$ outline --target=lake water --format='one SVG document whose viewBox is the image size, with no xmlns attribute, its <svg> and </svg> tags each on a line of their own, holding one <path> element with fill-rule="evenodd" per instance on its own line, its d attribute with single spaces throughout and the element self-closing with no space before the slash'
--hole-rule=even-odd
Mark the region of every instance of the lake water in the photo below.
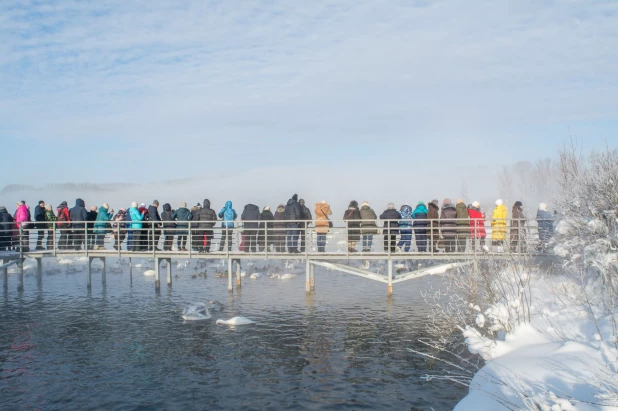
<svg viewBox="0 0 618 411">
<path fill-rule="evenodd" d="M 242 292 L 227 293 L 227 278 L 213 278 L 216 267 L 208 267 L 208 278 L 191 278 L 195 260 L 184 270 L 173 269 L 179 277 L 169 289 L 164 282 L 159 295 L 155 293 L 154 278 L 142 275 L 143 269 L 133 269 L 132 281 L 127 266 L 122 273 L 108 273 L 105 287 L 100 283 L 101 274 L 93 274 L 92 291 L 86 289 L 86 272 L 82 269 L 76 273 L 50 272 L 54 260 L 48 259 L 40 282 L 31 270 L 26 275 L 24 293 L 17 293 L 17 275 L 9 274 L 9 286 L 0 300 L 0 409 L 58 410 L 77 409 L 121 410 L 144 409 L 363 409 L 380 410 L 451 409 L 467 392 L 466 388 L 441 380 L 425 382 L 420 377 L 426 373 L 440 373 L 436 365 L 406 350 L 419 347 L 428 311 L 419 292 L 440 281 L 440 277 L 426 277 L 395 285 L 392 300 L 386 297 L 386 285 L 357 277 L 316 268 L 316 294 L 310 297 L 305 296 L 304 270 L 296 270 L 297 276 L 289 280 L 244 279 Z M 208 300 L 219 300 L 224 306 L 223 311 L 214 313 L 212 320 L 185 322 L 180 315 L 184 304 Z M 215 320 L 238 315 L 257 321 L 254 325 L 232 327 L 215 324 Z"/>
</svg>

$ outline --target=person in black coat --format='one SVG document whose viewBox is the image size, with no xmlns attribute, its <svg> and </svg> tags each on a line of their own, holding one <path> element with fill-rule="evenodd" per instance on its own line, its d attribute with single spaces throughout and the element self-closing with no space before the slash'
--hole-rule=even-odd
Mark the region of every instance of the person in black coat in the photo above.
<svg viewBox="0 0 618 411">
<path fill-rule="evenodd" d="M 211 250 L 212 241 L 214 237 L 212 228 L 215 226 L 217 219 L 217 213 L 211 208 L 211 204 L 208 199 L 204 199 L 202 205 L 204 206 L 194 214 L 193 221 L 195 221 L 198 229 L 197 236 L 200 243 L 197 246 L 199 252 L 204 252 L 209 253 Z"/>
<path fill-rule="evenodd" d="M 288 248 L 288 253 L 299 253 L 298 246 L 298 242 L 300 222 L 302 219 L 302 209 L 298 200 L 298 195 L 294 194 L 290 200 L 289 199 L 285 207 L 286 232 L 286 240 Z"/>
<path fill-rule="evenodd" d="M 41 199 L 38 204 L 35 208 L 34 215 L 35 224 L 34 225 L 37 230 L 38 230 L 37 235 L 36 247 L 35 250 L 44 250 L 42 244 L 43 238 L 45 234 L 45 202 Z"/>
<path fill-rule="evenodd" d="M 148 230 L 148 251 L 153 251 L 155 248 L 158 252 L 162 250 L 158 248 L 159 241 L 161 234 L 161 218 L 158 211 L 159 204 L 158 200 L 154 200 L 152 204 L 148 208 L 148 215 L 150 220 L 154 222 L 154 230 Z"/>
<path fill-rule="evenodd" d="M 356 243 L 360 241 L 361 231 L 361 217 L 360 212 L 357 201 L 352 200 L 349 205 L 348 209 L 344 213 L 343 219 L 346 221 L 347 228 L 347 232 L 348 252 L 354 252 L 358 251 L 355 249 Z"/>
<path fill-rule="evenodd" d="M 260 216 L 261 214 L 258 206 L 251 204 L 247 204 L 244 208 L 243 212 L 241 215 L 241 221 L 248 221 L 243 224 L 243 234 L 245 242 L 244 252 L 252 252 L 252 250 L 258 253 L 258 247 L 257 238 Z"/>
<path fill-rule="evenodd" d="M 173 242 L 175 234 L 176 223 L 174 222 L 173 215 L 173 211 L 169 203 L 165 203 L 163 206 L 163 211 L 161 215 L 162 225 L 164 238 L 164 242 L 163 251 L 172 251 Z"/>
<path fill-rule="evenodd" d="M 74 207 L 70 209 L 69 213 L 71 224 L 72 222 L 71 229 L 72 227 L 70 243 L 75 250 L 79 250 L 85 241 L 85 231 L 88 214 L 87 209 L 86 211 L 84 200 L 77 198 Z"/>
<path fill-rule="evenodd" d="M 285 205 L 279 204 L 274 215 L 273 233 L 273 237 L 275 252 L 282 253 L 286 252 L 286 232 L 285 209 Z"/>
<path fill-rule="evenodd" d="M 94 222 L 96 221 L 98 213 L 96 206 L 91 206 L 89 211 L 87 213 L 87 246 L 89 250 L 93 249 L 95 244 L 96 238 L 94 231 Z"/>
<path fill-rule="evenodd" d="M 13 216 L 10 214 L 4 206 L 0 206 L 0 251 L 12 250 L 13 244 L 13 239 L 15 232 L 15 225 Z"/>
<path fill-rule="evenodd" d="M 399 223 L 398 223 L 401 218 L 400 214 L 395 208 L 394 203 L 389 203 L 386 210 L 380 215 L 380 220 L 392 220 L 390 221 L 384 221 L 383 227 L 384 245 L 384 252 L 396 253 L 396 240 L 398 232 Z"/>
<path fill-rule="evenodd" d="M 260 215 L 260 220 L 258 238 L 258 244 L 262 250 L 266 250 L 271 244 L 275 244 L 275 239 L 273 229 L 273 223 L 268 221 L 274 221 L 274 215 L 270 210 L 270 206 L 265 206 Z"/>
<path fill-rule="evenodd" d="M 309 226 L 312 219 L 312 214 L 308 207 L 305 206 L 305 200 L 300 198 L 299 202 L 301 209 L 301 219 L 304 221 L 300 225 L 301 230 L 299 232 L 300 251 L 301 253 L 305 252 L 305 244 L 306 230 Z"/>
</svg>

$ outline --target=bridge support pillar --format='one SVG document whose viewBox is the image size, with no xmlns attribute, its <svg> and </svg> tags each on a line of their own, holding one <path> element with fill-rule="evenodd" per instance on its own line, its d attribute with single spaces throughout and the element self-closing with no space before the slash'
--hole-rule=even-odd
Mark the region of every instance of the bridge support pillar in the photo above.
<svg viewBox="0 0 618 411">
<path fill-rule="evenodd" d="M 163 259 L 155 258 L 155 263 L 156 267 L 155 272 L 155 290 L 157 293 L 160 289 L 160 264 L 162 260 Z"/>
<path fill-rule="evenodd" d="M 311 266 L 309 258 L 307 258 L 306 263 L 306 292 L 307 294 L 311 292 L 311 278 L 310 280 L 311 273 L 310 275 Z"/>
<path fill-rule="evenodd" d="M 312 264 L 310 266 L 310 290 L 311 292 L 315 292 L 315 266 L 316 265 Z"/>
<path fill-rule="evenodd" d="M 233 292 L 233 288 L 232 271 L 232 259 L 228 257 L 228 292 Z"/>
<path fill-rule="evenodd" d="M 23 266 L 25 258 L 18 258 L 17 260 L 18 274 L 18 288 L 17 286 L 18 291 L 23 291 L 24 289 L 24 271 Z"/>
<path fill-rule="evenodd" d="M 388 258 L 388 289 L 387 294 L 388 296 L 392 296 L 393 292 L 393 287 L 392 283 L 393 279 L 393 268 L 392 259 Z"/>
<path fill-rule="evenodd" d="M 105 286 L 106 284 L 106 257 L 100 257 L 100 259 L 102 262 L 102 268 L 101 277 L 102 285 Z"/>
<path fill-rule="evenodd" d="M 241 268 L 240 259 L 237 259 L 236 262 L 236 284 L 237 288 L 241 288 L 242 284 L 241 275 Z"/>
<path fill-rule="evenodd" d="M 93 259 L 92 257 L 88 257 L 87 276 L 87 288 L 90 289 L 92 288 L 92 275 L 91 266 Z"/>
<path fill-rule="evenodd" d="M 171 258 L 169 258 L 164 260 L 168 261 L 167 262 L 166 272 L 167 274 L 167 281 L 168 287 L 171 287 L 172 285 L 172 262 Z"/>
<path fill-rule="evenodd" d="M 0 273 L 3 277 L 3 284 L 4 290 L 7 290 L 8 288 L 8 271 L 7 267 L 5 267 L 0 270 Z M 4 265 L 4 260 L 0 260 L 0 266 Z"/>
<path fill-rule="evenodd" d="M 40 278 L 42 275 L 42 270 L 43 266 L 42 259 L 40 256 L 39 258 L 35 258 L 36 262 L 36 270 L 37 278 Z"/>
</svg>

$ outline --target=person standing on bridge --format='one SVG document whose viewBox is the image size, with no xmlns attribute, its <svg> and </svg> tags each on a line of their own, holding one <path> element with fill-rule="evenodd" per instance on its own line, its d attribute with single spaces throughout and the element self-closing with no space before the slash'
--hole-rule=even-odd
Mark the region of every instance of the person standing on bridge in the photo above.
<svg viewBox="0 0 618 411">
<path fill-rule="evenodd" d="M 447 198 L 448 199 L 444 199 L 440 217 L 441 238 L 444 244 L 445 250 L 448 253 L 455 252 L 456 248 L 457 228 L 456 222 L 457 212 L 455 205 L 453 205 L 451 200 Z"/>
<path fill-rule="evenodd" d="M 470 224 L 468 207 L 466 205 L 463 199 L 458 199 L 456 203 L 456 211 L 457 219 L 456 223 L 457 229 L 457 251 L 463 253 L 466 249 L 467 240 L 470 236 Z"/>
<path fill-rule="evenodd" d="M 506 230 L 508 213 L 506 207 L 501 199 L 497 199 L 495 203 L 495 207 L 492 214 L 491 226 L 492 228 L 492 246 L 496 247 L 496 252 L 502 252 L 505 239 L 506 239 Z"/>
<path fill-rule="evenodd" d="M 71 222 L 71 242 L 73 250 L 80 250 L 82 246 L 86 247 L 86 239 L 85 232 L 88 215 L 84 202 L 81 198 L 77 198 L 74 207 L 70 209 L 69 213 Z"/>
<path fill-rule="evenodd" d="M 396 238 L 398 233 L 399 221 L 401 217 L 400 213 L 396 210 L 393 203 L 389 203 L 386 210 L 380 215 L 380 219 L 384 220 L 383 227 L 383 232 L 384 252 L 396 253 Z"/>
<path fill-rule="evenodd" d="M 197 233 L 198 243 L 196 244 L 199 252 L 210 253 L 213 237 L 213 232 L 212 228 L 215 226 L 217 219 L 217 213 L 211 208 L 211 202 L 207 199 L 203 199 L 202 207 L 196 214 L 192 215 L 198 230 Z"/>
<path fill-rule="evenodd" d="M 219 247 L 219 251 L 223 251 L 227 242 L 228 253 L 232 250 L 232 249 L 234 222 L 238 216 L 236 212 L 233 208 L 232 201 L 228 200 L 225 205 L 218 214 L 219 218 L 223 219 L 222 228 L 223 228 Z"/>
<path fill-rule="evenodd" d="M 109 211 L 109 206 L 106 202 L 99 208 L 96 219 L 94 223 L 94 234 L 96 237 L 94 248 L 94 250 L 104 250 L 104 243 L 105 237 L 109 229 L 109 223 L 113 217 L 113 210 Z"/>
<path fill-rule="evenodd" d="M 288 251 L 288 253 L 299 253 L 298 246 L 298 242 L 300 222 L 302 219 L 302 209 L 298 200 L 298 195 L 294 194 L 291 199 L 289 199 L 285 207 L 286 230 L 287 228 L 286 236 Z"/>
<path fill-rule="evenodd" d="M 511 252 L 517 253 L 518 252 L 526 252 L 526 238 L 525 221 L 525 217 L 523 209 L 523 203 L 520 201 L 516 201 L 512 208 L 512 220 L 510 234 L 510 244 Z"/>
<path fill-rule="evenodd" d="M 315 227 L 317 235 L 317 251 L 320 253 L 324 253 L 326 244 L 326 238 L 332 225 L 328 217 L 332 212 L 329 205 L 326 200 L 320 202 L 315 204 L 315 219 L 316 217 Z"/>
<path fill-rule="evenodd" d="M 5 251 L 12 250 L 13 246 L 13 238 L 15 230 L 15 225 L 13 216 L 7 211 L 6 207 L 0 205 L 0 250 Z"/>
<path fill-rule="evenodd" d="M 131 206 L 127 214 L 127 221 L 131 221 L 127 226 L 128 233 L 127 238 L 127 251 L 139 251 L 139 234 L 142 228 L 142 220 L 144 219 L 145 211 L 139 211 L 137 202 L 132 202 Z"/>
<path fill-rule="evenodd" d="M 37 237 L 35 250 L 37 251 L 44 250 L 42 244 L 45 234 L 46 225 L 45 222 L 45 202 L 41 199 L 35 208 L 34 215 L 35 225 L 34 223 L 34 228 L 37 229 Z"/>
<path fill-rule="evenodd" d="M 286 253 L 286 233 L 285 210 L 285 204 L 279 204 L 274 214 L 273 234 L 273 238 L 275 246 L 275 252 L 280 253 Z"/>
<path fill-rule="evenodd" d="M 483 250 L 488 251 L 488 250 L 485 244 L 486 233 L 485 226 L 485 214 L 480 210 L 480 202 L 474 201 L 469 208 L 468 211 L 470 219 L 470 232 L 472 239 L 472 249 L 476 251 L 477 245 L 477 241 Z"/>
<path fill-rule="evenodd" d="M 172 251 L 173 243 L 175 232 L 176 225 L 173 218 L 173 211 L 169 203 L 165 203 L 163 206 L 163 211 L 161 216 L 163 227 L 164 242 L 163 249 L 165 251 Z"/>
<path fill-rule="evenodd" d="M 299 232 L 300 252 L 303 253 L 305 252 L 305 245 L 307 229 L 310 225 L 310 221 L 313 219 L 310 211 L 308 207 L 306 207 L 304 199 L 300 199 L 299 202 L 301 209 L 301 218 L 303 221 L 300 226 L 301 230 Z"/>
<path fill-rule="evenodd" d="M 267 251 L 271 244 L 274 244 L 273 229 L 273 225 L 274 215 L 270 210 L 270 206 L 265 206 L 262 211 L 260 215 L 259 231 L 258 236 L 258 243 L 261 250 L 265 252 Z"/>
<path fill-rule="evenodd" d="M 356 248 L 356 243 L 360 241 L 361 229 L 360 231 L 361 223 L 361 215 L 358 206 L 358 201 L 352 200 L 349 204 L 348 209 L 344 213 L 344 218 L 343 218 L 346 222 L 347 233 L 348 251 L 353 253 L 357 252 Z"/>
<path fill-rule="evenodd" d="M 53 211 L 53 207 L 49 204 L 45 206 L 45 217 L 47 232 L 46 248 L 49 252 L 49 250 L 53 250 L 54 246 L 54 234 L 56 227 L 54 223 L 57 219 Z"/>
<path fill-rule="evenodd" d="M 429 229 L 428 235 L 429 249 L 430 252 L 434 252 L 436 249 L 436 245 L 440 238 L 439 219 L 440 212 L 439 207 L 439 202 L 436 198 L 428 204 L 428 212 L 427 216 Z"/>
<path fill-rule="evenodd" d="M 427 220 L 428 210 L 423 201 L 419 201 L 417 205 L 412 214 L 414 220 L 413 224 L 414 230 L 414 235 L 418 252 L 427 252 L 427 230 L 428 222 Z"/>
<path fill-rule="evenodd" d="M 57 222 L 56 227 L 59 232 L 58 249 L 65 250 L 69 248 L 70 241 L 71 227 L 69 211 L 68 206 L 66 201 L 62 201 L 57 210 Z"/>
<path fill-rule="evenodd" d="M 407 204 L 402 205 L 399 212 L 401 216 L 401 220 L 399 222 L 399 227 L 401 235 L 400 240 L 397 245 L 396 252 L 409 252 L 410 250 L 412 238 L 412 223 L 413 225 L 412 216 L 412 208 Z"/>
<path fill-rule="evenodd" d="M 367 201 L 362 203 L 360 210 L 361 221 L 362 243 L 362 252 L 371 252 L 373 241 L 373 236 L 377 233 L 379 233 L 376 222 L 377 216 L 374 210 L 372 209 Z"/>
<path fill-rule="evenodd" d="M 16 224 L 17 230 L 18 242 L 19 246 L 18 251 L 22 250 L 25 252 L 29 252 L 29 241 L 28 224 L 30 220 L 30 214 L 24 200 L 17 202 L 17 208 L 14 216 L 14 220 Z"/>
<path fill-rule="evenodd" d="M 91 205 L 87 214 L 87 243 L 88 249 L 94 249 L 96 240 L 96 236 L 94 232 L 94 221 L 96 221 L 98 213 L 97 210 L 97 206 Z"/>
<path fill-rule="evenodd" d="M 189 221 L 192 220 L 192 214 L 187 207 L 186 202 L 182 202 L 179 207 L 172 215 L 172 219 L 176 221 L 177 232 L 178 240 L 178 251 L 188 251 L 187 247 L 191 247 L 191 245 L 188 241 L 188 237 Z"/>
<path fill-rule="evenodd" d="M 158 211 L 159 203 L 156 198 L 148 208 L 147 212 L 151 222 L 151 226 L 148 227 L 148 251 L 162 251 L 158 246 L 161 233 L 161 218 Z"/>
<path fill-rule="evenodd" d="M 113 245 L 114 249 L 119 250 L 126 236 L 127 230 L 126 223 L 127 213 L 124 208 L 120 208 L 118 212 L 113 218 L 112 230 L 115 241 Z"/>
<path fill-rule="evenodd" d="M 258 206 L 250 203 L 245 206 L 241 217 L 241 221 L 244 221 L 243 226 L 243 232 L 245 239 L 245 243 L 244 252 L 258 252 L 258 232 L 260 216 L 260 211 Z"/>
</svg>

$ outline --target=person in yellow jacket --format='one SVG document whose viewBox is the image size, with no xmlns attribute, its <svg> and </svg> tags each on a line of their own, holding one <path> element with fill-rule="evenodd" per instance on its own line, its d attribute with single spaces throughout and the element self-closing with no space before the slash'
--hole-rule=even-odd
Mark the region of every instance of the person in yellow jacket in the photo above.
<svg viewBox="0 0 618 411">
<path fill-rule="evenodd" d="M 492 230 L 492 245 L 497 246 L 502 246 L 506 237 L 507 228 L 506 230 L 507 222 L 506 220 L 508 215 L 507 209 L 502 200 L 499 199 L 495 202 L 496 206 L 493 211 L 492 216 L 491 224 Z"/>
</svg>

